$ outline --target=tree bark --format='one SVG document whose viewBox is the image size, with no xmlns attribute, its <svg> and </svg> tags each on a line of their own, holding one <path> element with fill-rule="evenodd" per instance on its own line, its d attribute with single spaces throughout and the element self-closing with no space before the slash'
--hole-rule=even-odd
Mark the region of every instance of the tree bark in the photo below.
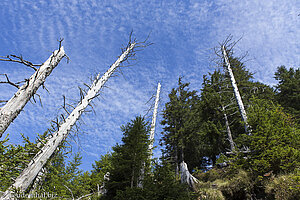
<svg viewBox="0 0 300 200">
<path fill-rule="evenodd" d="M 136 43 L 131 43 L 128 47 L 117 60 L 99 80 L 99 74 L 93 83 L 85 96 L 77 106 L 68 117 L 63 124 L 60 125 L 58 130 L 53 133 L 53 137 L 48 140 L 41 150 L 37 154 L 29 164 L 23 171 L 16 180 L 14 184 L 9 188 L 8 188 L 0 199 L 3 200 L 13 199 L 14 197 L 12 190 L 15 188 L 19 190 L 20 192 L 24 192 L 32 182 L 37 175 L 41 169 L 46 163 L 55 150 L 68 135 L 72 127 L 79 118 L 85 109 L 97 94 L 114 72 L 120 65 L 123 61 L 127 59 L 130 54 L 133 50 Z"/>
<path fill-rule="evenodd" d="M 151 126 L 150 133 L 150 138 L 149 136 L 150 143 L 148 149 L 150 153 L 149 158 L 150 161 L 152 158 L 153 145 L 154 141 L 155 127 L 156 123 L 157 113 L 158 106 L 160 93 L 161 85 L 162 84 L 158 83 L 156 95 L 155 104 L 153 114 Z"/>
<path fill-rule="evenodd" d="M 76 200 L 80 200 L 87 197 L 91 196 L 96 193 L 89 193 L 91 194 L 87 194 L 76 199 Z M 89 197 L 89 199 L 90 199 L 90 198 Z"/>
<path fill-rule="evenodd" d="M 183 160 L 180 165 L 181 177 L 181 183 L 185 183 L 189 185 L 193 190 L 194 191 L 196 191 L 196 187 L 195 183 L 198 183 L 198 180 L 192 175 L 190 173 L 188 169 L 187 165 Z"/>
<path fill-rule="evenodd" d="M 242 119 L 244 123 L 245 132 L 246 132 L 249 136 L 251 131 L 248 124 L 247 119 L 246 111 L 245 111 L 243 102 L 239 92 L 238 87 L 235 80 L 230 64 L 226 51 L 224 44 L 221 48 L 222 49 L 222 53 L 224 57 L 224 58 L 231 81 L 232 86 L 234 91 L 234 93 L 239 109 Z"/>
<path fill-rule="evenodd" d="M 63 57 L 66 56 L 63 46 L 52 54 L 42 66 L 38 69 L 36 71 L 24 85 L 20 87 L 18 91 L 14 95 L 0 110 L 0 138 L 9 126 L 22 110 L 30 99 L 36 92 L 41 85 L 43 85 L 47 77 L 51 74 L 52 70 L 56 67 Z"/>
<path fill-rule="evenodd" d="M 152 155 L 153 149 L 154 138 L 155 132 L 155 127 L 156 123 L 157 113 L 158 106 L 160 93 L 161 85 L 162 84 L 158 83 L 156 95 L 155 102 L 152 119 L 150 131 L 149 141 L 150 141 L 148 148 L 149 154 L 149 164 L 151 164 Z M 141 174 L 138 181 L 138 184 L 137 184 L 139 188 L 143 188 L 143 186 L 142 182 L 144 178 L 145 168 L 145 162 L 143 162 L 141 172 Z"/>
<path fill-rule="evenodd" d="M 38 186 L 39 188 L 46 177 L 47 171 L 45 168 L 42 168 L 37 175 L 30 189 L 30 190 L 29 194 L 34 193 L 35 190 L 38 189 Z"/>
<path fill-rule="evenodd" d="M 226 129 L 228 137 L 228 138 L 230 145 L 231 152 L 234 152 L 235 151 L 235 147 L 232 136 L 231 131 L 229 124 L 229 122 L 226 114 L 225 111 L 224 107 L 222 106 L 223 115 L 224 115 Z"/>
<path fill-rule="evenodd" d="M 179 169 L 178 164 L 179 166 L 178 159 L 178 150 L 176 145 L 175 147 L 175 176 L 178 177 L 179 175 Z"/>
</svg>

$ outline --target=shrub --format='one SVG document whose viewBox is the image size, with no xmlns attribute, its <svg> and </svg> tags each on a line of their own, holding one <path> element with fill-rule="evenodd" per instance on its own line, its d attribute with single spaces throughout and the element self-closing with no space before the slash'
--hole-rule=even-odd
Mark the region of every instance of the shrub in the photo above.
<svg viewBox="0 0 300 200">
<path fill-rule="evenodd" d="M 216 189 L 208 188 L 200 188 L 198 192 L 197 193 L 198 197 L 202 200 L 225 200 L 225 198 L 220 190 Z"/>
<path fill-rule="evenodd" d="M 266 184 L 265 191 L 270 198 L 272 198 L 284 200 L 289 200 L 300 199 L 300 175 L 298 171 L 298 174 L 294 173 L 293 174 L 281 175 L 277 177 L 270 179 L 270 181 Z"/>
<path fill-rule="evenodd" d="M 230 200 L 239 199 L 251 199 L 251 192 L 253 187 L 251 178 L 249 176 L 247 172 L 242 170 L 239 170 L 237 174 L 233 177 L 229 179 L 224 181 L 220 180 L 216 180 L 215 183 L 226 198 L 227 199 L 232 199 Z"/>
</svg>

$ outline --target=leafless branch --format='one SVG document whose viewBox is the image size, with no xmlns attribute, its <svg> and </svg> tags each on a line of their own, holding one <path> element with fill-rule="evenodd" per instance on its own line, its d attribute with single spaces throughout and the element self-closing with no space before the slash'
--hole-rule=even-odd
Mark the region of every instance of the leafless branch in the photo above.
<svg viewBox="0 0 300 200">
<path fill-rule="evenodd" d="M 24 65 L 33 69 L 36 71 L 37 71 L 37 68 L 35 67 L 39 67 L 43 64 L 34 64 L 29 61 L 23 59 L 22 55 L 19 56 L 11 54 L 11 55 L 4 56 L 0 56 L 0 61 L 4 61 L 13 62 L 24 64 Z"/>
<path fill-rule="evenodd" d="M 65 185 L 63 186 L 66 187 L 70 192 L 73 200 L 74 200 L 74 198 L 73 193 L 71 189 Z"/>
<path fill-rule="evenodd" d="M 92 195 L 96 193 L 89 193 L 91 194 L 87 194 L 83 196 L 82 196 L 75 200 L 80 200 L 84 198 Z"/>
<path fill-rule="evenodd" d="M 8 77 L 7 74 L 0 74 L 1 75 L 2 75 L 6 77 L 6 81 L 0 81 L 0 83 L 9 84 L 19 89 L 20 88 L 18 84 L 16 83 L 11 82 Z"/>
<path fill-rule="evenodd" d="M 35 95 L 38 96 L 41 107 L 43 107 L 42 102 L 40 95 L 36 93 L 36 95 L 35 93 L 32 97 L 33 100 L 35 104 L 36 103 L 35 96 Z"/>
<path fill-rule="evenodd" d="M 155 94 L 152 94 L 152 95 L 146 103 L 147 104 L 145 105 L 150 104 L 149 108 L 146 110 L 144 111 L 146 112 L 143 117 L 149 116 L 147 115 L 153 110 L 155 102 L 154 103 L 155 98 Z M 149 118 L 151 117 L 150 115 Z"/>
</svg>

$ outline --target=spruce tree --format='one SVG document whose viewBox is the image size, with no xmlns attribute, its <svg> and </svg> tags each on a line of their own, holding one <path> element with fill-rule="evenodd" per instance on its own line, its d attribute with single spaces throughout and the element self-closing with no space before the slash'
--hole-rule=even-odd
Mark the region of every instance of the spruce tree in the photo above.
<svg viewBox="0 0 300 200">
<path fill-rule="evenodd" d="M 116 196 L 118 190 L 124 190 L 127 188 L 132 188 L 137 187 L 141 173 L 141 169 L 143 168 L 143 163 L 148 163 L 147 160 L 149 156 L 148 148 L 149 140 L 148 141 L 149 133 L 149 128 L 148 124 L 143 117 L 139 116 L 127 124 L 122 126 L 121 129 L 123 133 L 122 144 L 118 144 L 113 147 L 114 153 L 111 161 L 112 167 L 110 174 L 110 180 L 107 182 L 106 187 L 108 191 L 107 194 L 108 200 Z"/>
<path fill-rule="evenodd" d="M 94 162 L 96 163 L 92 165 L 91 178 L 91 187 L 94 192 L 98 191 L 99 188 L 103 186 L 105 181 L 104 178 L 105 174 L 110 173 L 112 170 L 112 161 L 113 153 L 108 153 L 104 155 L 101 155 L 100 160 Z"/>
<path fill-rule="evenodd" d="M 280 105 L 281 104 L 284 107 L 286 111 L 293 115 L 297 122 L 299 123 L 300 121 L 300 73 L 300 69 L 294 69 L 292 68 L 288 69 L 284 66 L 282 66 L 277 68 L 277 70 L 275 74 L 275 78 L 279 83 L 275 86 L 276 90 L 276 99 Z"/>
<path fill-rule="evenodd" d="M 285 113 L 282 107 L 270 101 L 253 98 L 251 107 L 249 109 L 249 122 L 253 130 L 253 136 L 244 136 L 248 139 L 246 141 L 251 151 L 247 160 L 241 159 L 245 161 L 242 165 L 252 171 L 257 175 L 262 175 L 270 171 L 274 174 L 294 172 L 293 171 L 300 167 L 300 131 L 293 122 L 290 115 Z"/>
<path fill-rule="evenodd" d="M 201 126 L 200 131 L 203 142 L 205 155 L 210 160 L 212 165 L 216 164 L 216 160 L 221 153 L 225 153 L 236 149 L 235 147 L 241 148 L 245 145 L 241 142 L 239 137 L 245 133 L 244 128 L 235 99 L 232 87 L 228 73 L 226 70 L 224 72 L 217 68 L 214 72 L 203 76 L 203 82 L 201 92 Z M 268 86 L 259 82 L 252 82 L 253 74 L 246 69 L 245 65 L 236 58 L 230 56 L 229 59 L 234 76 L 246 109 L 246 111 L 251 103 L 249 100 L 252 96 L 262 99 L 274 99 L 274 91 Z"/>
<path fill-rule="evenodd" d="M 187 185 L 181 184 L 179 180 L 176 177 L 172 165 L 163 160 L 161 164 L 155 164 L 153 171 L 153 175 L 149 176 L 147 175 L 142 188 L 128 188 L 123 191 L 118 191 L 116 199 L 121 200 L 138 200 L 142 199 L 153 200 L 161 200 L 168 199 L 181 200 L 196 199 L 192 195 L 188 189 Z"/>
<path fill-rule="evenodd" d="M 160 124 L 165 125 L 163 129 L 161 143 L 165 148 L 163 151 L 164 158 L 169 160 L 174 166 L 175 172 L 178 176 L 179 172 L 179 166 L 180 162 L 184 160 L 190 167 L 191 169 L 197 166 L 202 166 L 202 156 L 200 156 L 201 152 L 199 143 L 200 141 L 198 132 L 199 124 L 199 98 L 195 90 L 189 92 L 189 83 L 182 83 L 182 77 L 180 77 L 178 81 L 178 88 L 173 88 L 169 95 L 169 102 L 167 102 L 163 111 L 163 119 Z"/>
<path fill-rule="evenodd" d="M 12 184 L 14 180 L 22 171 L 29 163 L 30 161 L 38 151 L 37 144 L 37 142 L 31 142 L 28 137 L 26 137 L 22 134 L 21 134 L 23 141 L 24 145 L 18 145 L 10 144 L 9 141 L 8 134 L 6 137 L 3 141 L 0 141 L 0 183 L 1 181 L 0 187 L 0 191 L 5 191 Z M 47 133 L 46 131 L 43 135 L 38 135 L 38 140 L 42 141 Z"/>
<path fill-rule="evenodd" d="M 227 95 L 232 93 L 228 91 L 228 87 L 226 84 L 224 75 L 219 71 L 221 70 L 217 70 L 207 76 L 203 76 L 203 87 L 201 90 L 201 108 L 202 112 L 201 119 L 201 126 L 200 130 L 201 136 L 201 140 L 203 141 L 205 156 L 210 159 L 211 165 L 215 165 L 217 157 L 221 152 L 225 152 L 227 147 L 229 150 L 229 144 L 226 140 L 225 129 L 226 131 L 224 115 L 225 110 L 223 108 L 229 105 L 232 95 Z"/>
</svg>

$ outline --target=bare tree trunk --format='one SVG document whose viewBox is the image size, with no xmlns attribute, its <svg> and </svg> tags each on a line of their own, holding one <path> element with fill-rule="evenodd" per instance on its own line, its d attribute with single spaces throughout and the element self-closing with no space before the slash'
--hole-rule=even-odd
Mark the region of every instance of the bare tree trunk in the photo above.
<svg viewBox="0 0 300 200">
<path fill-rule="evenodd" d="M 72 190 L 67 186 L 66 185 L 62 185 L 67 189 L 68 189 L 71 194 L 72 198 L 72 200 L 75 200 L 73 194 Z"/>
<path fill-rule="evenodd" d="M 91 194 L 87 194 L 76 199 L 76 200 L 80 200 L 87 197 L 91 196 L 96 193 L 89 193 Z M 91 199 L 90 197 L 89 199 Z"/>
<path fill-rule="evenodd" d="M 150 163 L 148 164 L 151 164 L 152 155 L 154 139 L 155 131 L 156 120 L 157 116 L 157 112 L 159 100 L 161 85 L 162 84 L 158 83 L 156 95 L 154 108 L 153 113 L 151 126 L 150 131 L 150 135 L 149 140 L 150 142 L 148 147 L 149 155 L 149 159 Z M 141 174 L 138 181 L 138 187 L 140 188 L 144 187 L 143 186 L 142 182 L 144 178 L 145 168 L 145 162 L 143 162 L 141 172 Z"/>
<path fill-rule="evenodd" d="M 99 74 L 93 83 L 85 96 L 64 122 L 64 123 L 59 126 L 59 128 L 47 142 L 43 147 L 32 160 L 27 167 L 23 171 L 16 180 L 14 184 L 8 189 L 7 189 L 3 195 L 0 199 L 3 200 L 13 199 L 14 197 L 12 190 L 15 188 L 22 192 L 26 191 L 29 186 L 50 157 L 61 143 L 68 135 L 72 127 L 79 118 L 92 99 L 96 97 L 99 91 L 104 85 L 114 72 L 120 65 L 124 61 L 128 58 L 132 52 L 136 43 L 135 42 L 129 44 L 127 48 L 118 59 L 99 80 Z"/>
<path fill-rule="evenodd" d="M 178 150 L 176 145 L 175 147 L 175 176 L 178 177 L 179 175 L 179 169 L 178 164 L 179 166 L 178 159 Z"/>
<path fill-rule="evenodd" d="M 232 153 L 233 152 L 235 151 L 235 147 L 232 136 L 230 128 L 228 119 L 226 114 L 225 111 L 224 107 L 222 105 L 222 109 L 225 121 L 226 130 L 228 135 L 228 139 L 230 143 L 230 148 Z"/>
<path fill-rule="evenodd" d="M 198 183 L 198 180 L 191 174 L 190 173 L 188 169 L 187 165 L 183 160 L 180 165 L 181 177 L 181 183 L 185 183 L 189 185 L 193 190 L 194 191 L 196 191 L 196 187 L 195 183 Z"/>
<path fill-rule="evenodd" d="M 157 113 L 158 106 L 160 93 L 161 85 L 162 84 L 158 83 L 156 96 L 154 109 L 153 114 L 151 126 L 150 133 L 150 138 L 149 136 L 150 143 L 148 149 L 150 153 L 149 158 L 150 161 L 152 158 L 153 145 L 154 141 L 155 127 L 156 123 Z"/>
<path fill-rule="evenodd" d="M 0 138 L 8 127 L 18 115 L 30 99 L 36 92 L 41 85 L 43 85 L 47 77 L 51 74 L 52 70 L 56 67 L 63 57 L 66 56 L 63 46 L 61 46 L 60 49 L 56 50 L 47 60 L 41 67 L 36 70 L 36 71 L 24 85 L 20 87 L 18 91 L 14 95 L 0 110 Z"/>
<path fill-rule="evenodd" d="M 242 119 L 243 120 L 246 133 L 250 135 L 252 133 L 250 133 L 251 131 L 248 124 L 247 119 L 246 111 L 245 111 L 241 96 L 240 95 L 237 84 L 236 83 L 232 70 L 230 64 L 226 51 L 224 44 L 221 48 L 222 49 L 222 53 L 224 57 L 224 58 L 231 81 L 232 86 L 234 91 L 235 96 L 239 109 Z"/>
<path fill-rule="evenodd" d="M 48 171 L 44 168 L 43 167 L 37 175 L 30 190 L 29 194 L 33 193 L 37 188 L 38 190 L 38 187 L 40 187 L 42 182 L 43 182 L 46 177 L 47 172 Z"/>
<path fill-rule="evenodd" d="M 98 198 L 100 195 L 101 194 L 105 195 L 107 192 L 107 190 L 105 188 L 105 181 L 109 181 L 110 179 L 110 172 L 106 172 L 105 176 L 104 174 L 104 179 L 103 184 L 100 188 L 100 191 L 98 186 Z"/>
</svg>

